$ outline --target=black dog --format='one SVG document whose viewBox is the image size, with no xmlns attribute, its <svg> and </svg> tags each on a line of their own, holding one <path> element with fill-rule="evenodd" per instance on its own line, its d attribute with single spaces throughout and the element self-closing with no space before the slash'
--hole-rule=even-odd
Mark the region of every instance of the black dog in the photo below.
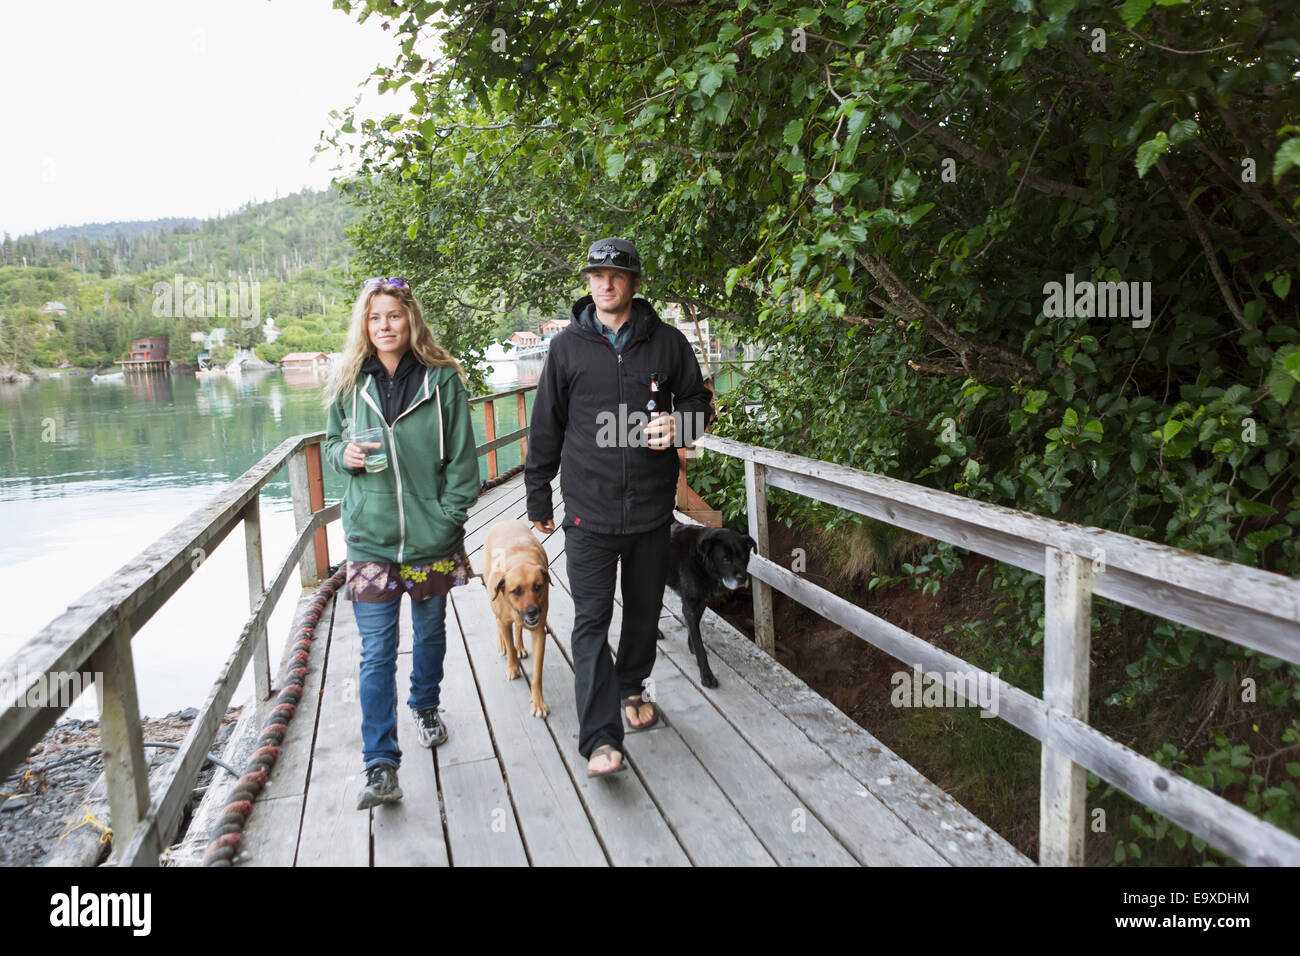
<svg viewBox="0 0 1300 956">
<path fill-rule="evenodd" d="M 683 524 L 674 520 L 670 533 L 671 547 L 667 584 L 680 595 L 683 612 L 688 630 L 688 646 L 696 655 L 702 684 L 709 688 L 718 687 L 718 682 L 711 670 L 698 624 L 710 597 L 723 589 L 734 590 L 746 584 L 748 577 L 747 566 L 750 552 L 758 549 L 752 537 L 734 531 Z"/>
</svg>

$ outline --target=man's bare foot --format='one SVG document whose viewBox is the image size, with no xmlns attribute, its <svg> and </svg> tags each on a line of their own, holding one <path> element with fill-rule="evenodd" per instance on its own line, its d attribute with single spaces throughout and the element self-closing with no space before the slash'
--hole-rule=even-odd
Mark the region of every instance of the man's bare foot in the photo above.
<svg viewBox="0 0 1300 956">
<path fill-rule="evenodd" d="M 588 772 L 594 774 L 601 774 L 615 771 L 622 763 L 622 753 L 608 745 L 604 745 L 592 752 L 588 765 Z"/>
<path fill-rule="evenodd" d="M 628 704 L 624 706 L 624 712 L 629 724 L 635 728 L 640 728 L 653 721 L 655 716 L 655 710 L 651 703 L 643 701 L 639 704 Z"/>
</svg>

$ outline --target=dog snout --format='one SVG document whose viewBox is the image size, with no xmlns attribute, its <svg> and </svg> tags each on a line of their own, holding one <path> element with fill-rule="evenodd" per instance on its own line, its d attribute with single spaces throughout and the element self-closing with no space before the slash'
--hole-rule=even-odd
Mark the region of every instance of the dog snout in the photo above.
<svg viewBox="0 0 1300 956">
<path fill-rule="evenodd" d="M 540 616 L 540 609 L 537 605 L 527 607 L 523 614 L 525 622 L 531 625 L 536 623 Z"/>
<path fill-rule="evenodd" d="M 731 590 L 735 590 L 743 587 L 746 583 L 746 578 L 742 576 L 740 577 L 727 577 L 724 582 L 727 588 Z"/>
</svg>

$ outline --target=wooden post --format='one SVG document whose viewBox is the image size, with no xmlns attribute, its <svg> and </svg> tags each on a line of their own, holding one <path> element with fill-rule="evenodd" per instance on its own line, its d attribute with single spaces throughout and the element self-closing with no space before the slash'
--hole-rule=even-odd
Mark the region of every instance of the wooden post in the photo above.
<svg viewBox="0 0 1300 956">
<path fill-rule="evenodd" d="M 769 558 L 768 526 L 767 521 L 766 467 L 747 459 L 744 463 L 749 532 L 757 545 L 757 553 L 764 558 Z M 775 654 L 775 641 L 771 587 L 757 578 L 750 578 L 753 595 L 755 635 L 758 647 L 770 656 Z"/>
<path fill-rule="evenodd" d="M 321 444 L 317 442 L 307 446 L 305 450 L 308 481 L 308 500 L 313 514 L 325 507 L 325 498 L 321 451 Z M 327 530 L 323 525 L 313 536 L 317 567 L 322 575 L 330 567 Z"/>
<path fill-rule="evenodd" d="M 494 399 L 489 399 L 483 402 L 485 422 L 485 442 L 489 443 L 496 438 L 494 411 Z M 494 479 L 498 476 L 497 459 L 496 450 L 487 452 L 488 464 L 488 474 L 489 480 Z"/>
<path fill-rule="evenodd" d="M 289 460 L 290 486 L 296 532 L 300 533 L 311 520 L 310 485 L 305 449 L 292 454 Z M 306 548 L 299 564 L 302 588 L 316 588 L 320 583 L 320 576 L 318 568 L 315 548 Z"/>
<path fill-rule="evenodd" d="M 520 391 L 517 396 L 518 428 L 524 428 L 528 427 L 528 422 L 526 400 L 526 391 Z M 521 463 L 526 463 L 527 447 L 527 437 L 520 438 L 520 459 Z"/>
<path fill-rule="evenodd" d="M 245 534 L 249 603 L 250 613 L 254 610 L 261 599 L 265 588 L 263 569 L 260 521 L 260 492 L 248 502 L 243 511 Z M 258 701 L 265 701 L 271 697 L 270 668 L 266 629 L 262 627 L 252 637 L 255 687 Z"/>
<path fill-rule="evenodd" d="M 1064 713 L 1085 722 L 1088 718 L 1090 631 L 1092 587 L 1092 568 L 1090 560 L 1049 546 L 1046 551 L 1046 572 L 1043 700 L 1047 704 L 1049 729 L 1054 716 Z M 1048 866 L 1081 866 L 1084 861 L 1084 842 L 1086 823 L 1086 771 L 1046 744 L 1042 744 L 1039 865 Z"/>
<path fill-rule="evenodd" d="M 100 731 L 113 837 L 114 860 L 132 841 L 136 828 L 148 811 L 150 798 L 148 773 L 143 748 L 129 624 L 123 621 L 90 657 L 91 670 L 103 676 L 95 681 L 100 714 Z"/>
</svg>

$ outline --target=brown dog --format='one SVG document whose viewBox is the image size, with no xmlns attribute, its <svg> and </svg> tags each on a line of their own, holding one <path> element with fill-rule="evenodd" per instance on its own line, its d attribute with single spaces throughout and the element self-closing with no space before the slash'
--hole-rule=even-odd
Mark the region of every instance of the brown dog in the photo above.
<svg viewBox="0 0 1300 956">
<path fill-rule="evenodd" d="M 550 580 L 547 555 L 527 523 L 518 519 L 495 523 L 487 533 L 484 546 L 485 560 L 482 576 L 498 626 L 498 653 L 507 656 L 507 680 L 513 680 L 522 674 L 518 659 L 528 656 L 523 641 L 523 629 L 532 631 L 533 673 L 531 688 L 531 714 L 536 717 L 543 717 L 550 713 L 542 695 L 542 677 Z"/>
</svg>

